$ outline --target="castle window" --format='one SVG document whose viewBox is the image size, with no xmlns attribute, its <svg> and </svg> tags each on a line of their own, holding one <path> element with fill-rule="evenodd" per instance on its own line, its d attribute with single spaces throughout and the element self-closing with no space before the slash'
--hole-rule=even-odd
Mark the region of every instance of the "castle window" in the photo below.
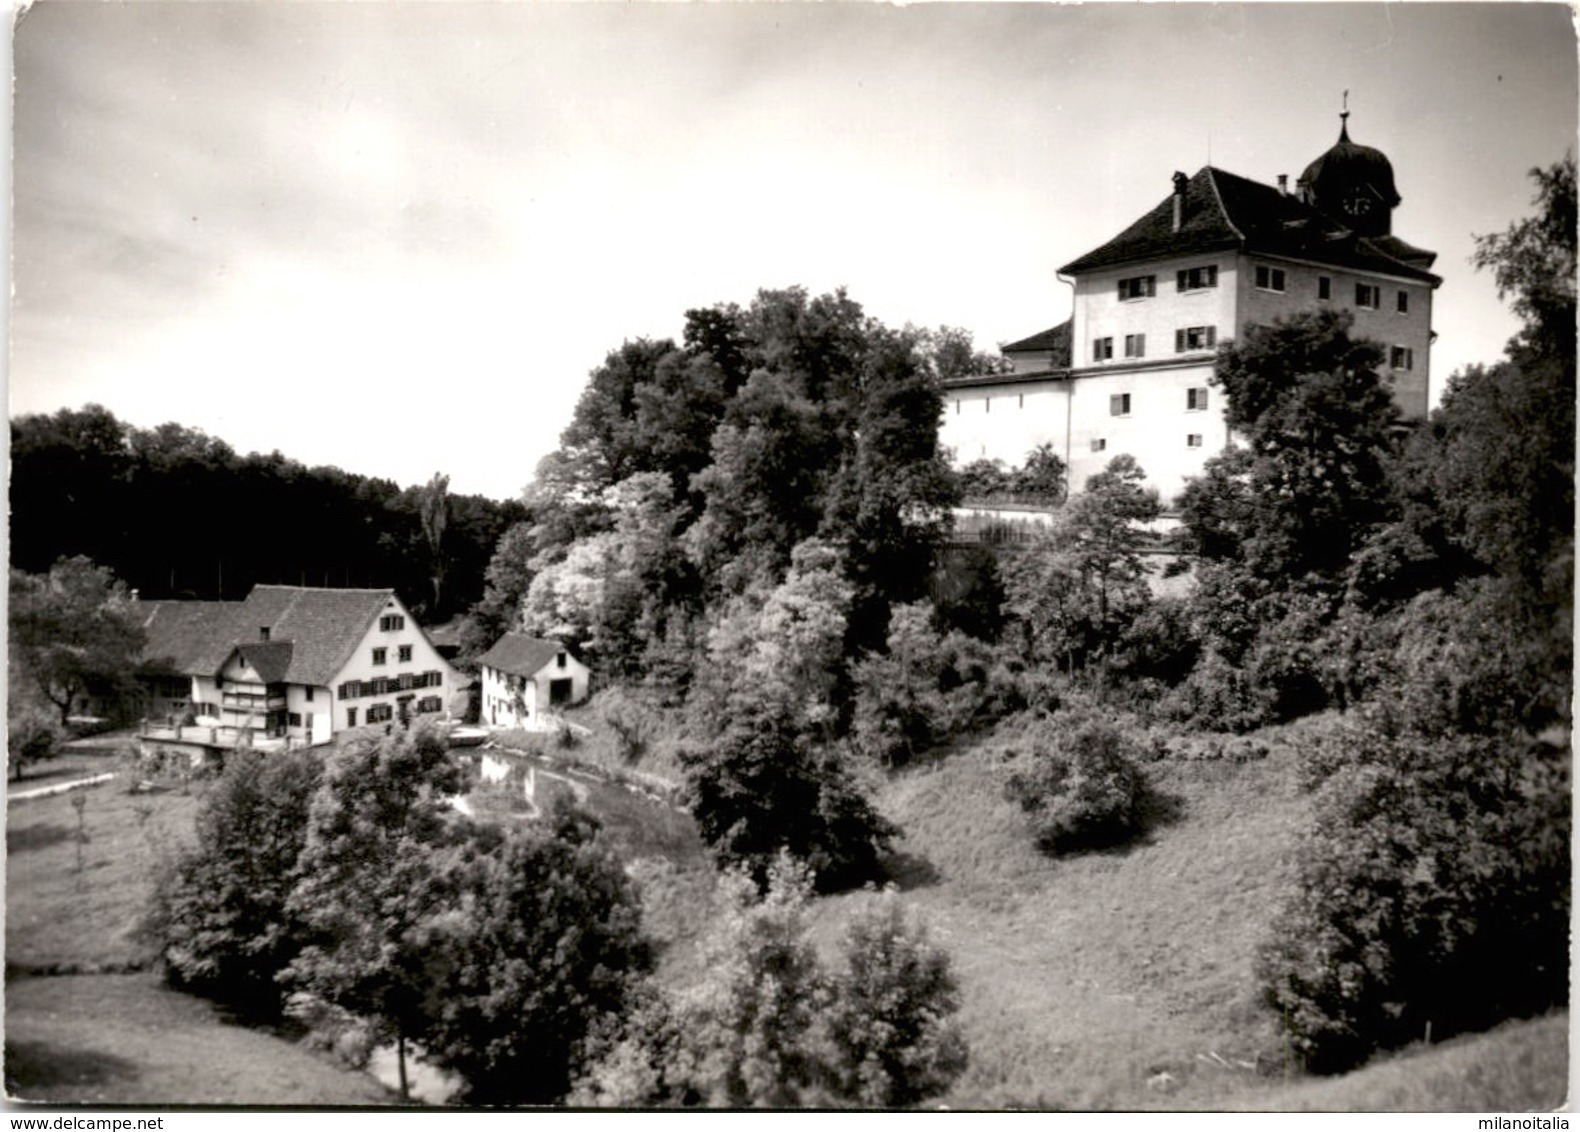
<svg viewBox="0 0 1580 1132">
<path fill-rule="evenodd" d="M 1216 287 L 1217 283 L 1217 265 L 1207 265 L 1200 267 L 1182 269 L 1177 272 L 1177 290 L 1181 292 Z"/>
<path fill-rule="evenodd" d="M 1325 301 L 1331 299 L 1331 278 L 1326 276 L 1318 276 L 1318 299 Z"/>
<path fill-rule="evenodd" d="M 1393 369 L 1408 371 L 1413 368 L 1413 349 L 1396 345 L 1391 348 L 1390 364 Z"/>
<path fill-rule="evenodd" d="M 1284 270 L 1258 264 L 1255 269 L 1255 286 L 1259 289 L 1282 293 L 1285 289 L 1285 274 Z"/>
<path fill-rule="evenodd" d="M 1371 284 L 1357 283 L 1355 289 L 1355 303 L 1357 307 L 1376 310 L 1380 308 L 1380 288 Z"/>
<path fill-rule="evenodd" d="M 1202 411 L 1208 409 L 1208 389 L 1204 387 L 1195 387 L 1187 389 L 1187 411 Z"/>
<path fill-rule="evenodd" d="M 1401 290 L 1397 292 L 1396 303 L 1396 309 L 1399 314 L 1407 314 L 1409 309 L 1409 295 L 1407 291 Z"/>
<path fill-rule="evenodd" d="M 1181 353 L 1189 351 L 1214 348 L 1216 341 L 1215 326 L 1210 326 L 1180 328 L 1176 330 L 1176 352 Z"/>
<path fill-rule="evenodd" d="M 1187 435 L 1187 446 L 1191 448 L 1201 448 L 1203 445 L 1203 438 L 1202 434 L 1197 434 L 1193 433 Z"/>
<path fill-rule="evenodd" d="M 1140 358 L 1145 356 L 1145 334 L 1127 334 L 1125 338 L 1124 355 L 1128 358 Z"/>
<path fill-rule="evenodd" d="M 412 659 L 413 646 L 409 645 L 400 645 L 398 648 L 398 662 L 410 662 Z"/>
<path fill-rule="evenodd" d="M 1093 360 L 1098 362 L 1109 360 L 1113 357 L 1113 337 L 1104 337 L 1093 339 Z"/>
<path fill-rule="evenodd" d="M 1156 295 L 1156 275 L 1148 275 L 1122 279 L 1118 280 L 1118 296 L 1120 301 L 1124 301 L 1152 297 Z"/>
<path fill-rule="evenodd" d="M 1112 394 L 1110 400 L 1110 411 L 1112 416 L 1129 416 L 1131 409 L 1131 395 L 1128 393 Z"/>
<path fill-rule="evenodd" d="M 374 665 L 384 665 L 387 661 L 387 649 L 382 647 L 372 649 L 371 663 Z"/>
<path fill-rule="evenodd" d="M 1106 450 L 1106 439 L 1100 438 L 1091 440 L 1090 446 L 1092 452 L 1100 452 Z"/>
</svg>

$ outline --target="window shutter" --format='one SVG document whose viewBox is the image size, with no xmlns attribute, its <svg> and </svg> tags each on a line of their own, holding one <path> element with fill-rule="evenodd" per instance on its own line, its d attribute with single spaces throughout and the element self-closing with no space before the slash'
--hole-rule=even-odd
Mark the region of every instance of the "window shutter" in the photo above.
<svg viewBox="0 0 1580 1132">
<path fill-rule="evenodd" d="M 1145 334 L 1136 334 L 1136 346 L 1135 357 L 1145 357 Z"/>
<path fill-rule="evenodd" d="M 1182 269 L 1177 272 L 1177 290 L 1182 292 L 1187 289 L 1187 271 Z"/>
<path fill-rule="evenodd" d="M 1146 293 L 1148 297 L 1155 297 L 1156 293 L 1156 278 L 1153 274 L 1146 277 Z"/>
<path fill-rule="evenodd" d="M 1127 298 L 1127 284 L 1128 280 L 1124 279 L 1120 279 L 1117 284 L 1118 299 L 1122 301 Z"/>
<path fill-rule="evenodd" d="M 1196 408 L 1205 410 L 1208 406 L 1208 390 L 1205 388 L 1199 388 L 1196 393 Z"/>
<path fill-rule="evenodd" d="M 1215 326 L 1208 326 L 1205 330 L 1205 344 L 1208 348 L 1215 346 Z"/>
<path fill-rule="evenodd" d="M 1176 329 L 1176 335 L 1175 348 L 1177 353 L 1185 352 L 1186 332 L 1184 329 Z"/>
</svg>

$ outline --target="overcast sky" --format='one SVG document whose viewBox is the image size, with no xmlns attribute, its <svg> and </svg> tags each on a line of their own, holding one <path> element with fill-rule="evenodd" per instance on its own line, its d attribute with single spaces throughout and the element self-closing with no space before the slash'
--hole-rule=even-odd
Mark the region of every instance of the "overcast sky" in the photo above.
<svg viewBox="0 0 1580 1132">
<path fill-rule="evenodd" d="M 1471 270 L 1472 233 L 1496 232 L 1530 211 L 1529 167 L 1557 161 L 1576 141 L 1576 41 L 1567 7 L 1543 4 L 997 5 L 110 3 L 39 0 L 15 28 L 14 291 L 10 393 L 12 414 L 100 403 L 139 426 L 179 420 L 233 444 L 414 484 L 442 469 L 456 491 L 514 496 L 558 439 L 589 371 L 626 338 L 679 336 L 684 310 L 799 283 L 816 293 L 841 286 L 886 324 L 961 325 L 990 347 L 1061 322 L 1071 299 L 1055 268 L 1104 241 L 1169 194 L 1171 173 L 1212 165 L 1268 183 L 1299 172 L 1337 138 L 1342 90 L 1350 90 L 1351 137 L 1390 156 L 1402 197 L 1395 234 L 1439 253 L 1432 385 L 1466 363 L 1495 360 L 1514 326 L 1485 275 Z"/>
</svg>

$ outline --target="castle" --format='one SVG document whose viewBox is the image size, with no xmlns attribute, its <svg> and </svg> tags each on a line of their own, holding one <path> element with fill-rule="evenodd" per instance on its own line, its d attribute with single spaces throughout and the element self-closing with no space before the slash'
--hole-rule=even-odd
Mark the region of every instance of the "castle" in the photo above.
<svg viewBox="0 0 1580 1132">
<path fill-rule="evenodd" d="M 984 458 L 1019 466 L 1033 447 L 1049 442 L 1065 462 L 1073 491 L 1121 452 L 1135 456 L 1167 505 L 1230 439 L 1220 391 L 1210 386 L 1216 347 L 1242 327 L 1321 306 L 1350 310 L 1355 318 L 1352 333 L 1385 346 L 1383 374 L 1405 419 L 1421 419 L 1428 410 L 1432 298 L 1441 279 L 1429 270 L 1436 256 L 1392 235 L 1392 214 L 1400 203 L 1391 163 L 1380 150 L 1351 142 L 1344 112 L 1338 142 L 1307 166 L 1291 193 L 1284 175 L 1271 187 L 1207 165 L 1193 176 L 1174 173 L 1171 194 L 1116 236 L 1059 268 L 1059 276 L 1074 286 L 1073 315 L 1062 325 L 1002 347 L 1012 371 L 947 381 L 941 439 L 959 465 Z"/>
</svg>

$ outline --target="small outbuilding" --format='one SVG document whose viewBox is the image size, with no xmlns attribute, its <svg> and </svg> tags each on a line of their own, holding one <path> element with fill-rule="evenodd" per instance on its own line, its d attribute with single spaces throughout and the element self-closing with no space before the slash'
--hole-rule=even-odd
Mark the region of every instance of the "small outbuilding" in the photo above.
<svg viewBox="0 0 1580 1132">
<path fill-rule="evenodd" d="M 481 680 L 480 723 L 491 726 L 548 729 L 553 710 L 585 701 L 589 693 L 590 670 L 560 642 L 513 633 L 505 635 L 478 659 Z"/>
</svg>

